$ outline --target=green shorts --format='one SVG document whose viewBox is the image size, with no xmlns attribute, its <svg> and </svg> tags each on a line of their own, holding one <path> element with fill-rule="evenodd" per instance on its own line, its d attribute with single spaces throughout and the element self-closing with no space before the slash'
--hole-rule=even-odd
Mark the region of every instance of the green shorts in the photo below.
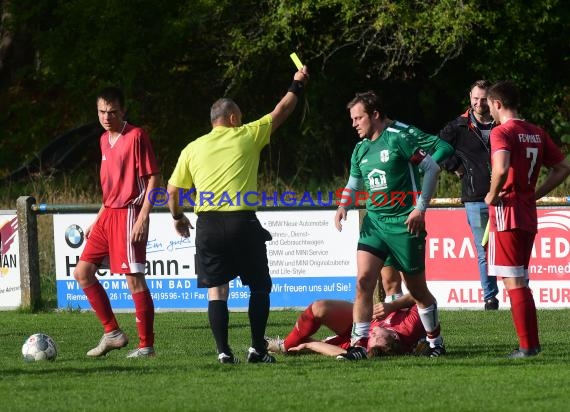
<svg viewBox="0 0 570 412">
<path fill-rule="evenodd" d="M 384 266 L 393 266 L 396 270 L 401 271 L 402 269 L 399 265 L 395 260 L 392 255 L 388 255 L 384 261 Z"/>
<path fill-rule="evenodd" d="M 358 249 L 368 251 L 385 260 L 388 258 L 389 263 L 397 269 L 402 271 L 407 274 L 414 274 L 425 270 L 425 244 L 426 232 L 424 231 L 419 235 L 410 234 L 405 223 L 407 216 L 399 217 L 383 217 L 376 214 L 368 212 L 364 218 L 361 227 Z"/>
</svg>

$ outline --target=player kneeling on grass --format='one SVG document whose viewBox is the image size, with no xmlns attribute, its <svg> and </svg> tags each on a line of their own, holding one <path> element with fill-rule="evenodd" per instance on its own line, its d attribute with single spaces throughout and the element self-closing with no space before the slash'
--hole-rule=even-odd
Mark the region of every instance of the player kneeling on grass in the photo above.
<svg viewBox="0 0 570 412">
<path fill-rule="evenodd" d="M 335 300 L 317 300 L 308 306 L 297 320 L 294 327 L 285 339 L 273 338 L 268 338 L 268 350 L 288 354 L 307 352 L 318 353 L 329 356 L 334 356 L 343 361 L 350 345 L 351 336 L 353 304 L 347 301 Z M 426 334 L 419 316 L 417 307 L 412 297 L 408 294 L 392 302 L 374 304 L 373 319 L 370 326 L 367 351 L 371 356 L 414 354 L 424 346 L 417 343 L 424 342 Z M 323 324 L 337 335 L 321 340 L 311 338 Z"/>
</svg>

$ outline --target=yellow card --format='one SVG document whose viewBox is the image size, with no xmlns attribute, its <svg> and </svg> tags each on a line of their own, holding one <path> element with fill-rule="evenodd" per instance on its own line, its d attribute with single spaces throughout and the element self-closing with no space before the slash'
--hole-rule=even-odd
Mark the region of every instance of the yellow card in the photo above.
<svg viewBox="0 0 570 412">
<path fill-rule="evenodd" d="M 290 54 L 290 57 L 294 63 L 298 70 L 301 70 L 303 66 L 303 65 L 299 58 L 295 52 L 294 52 Z"/>
</svg>

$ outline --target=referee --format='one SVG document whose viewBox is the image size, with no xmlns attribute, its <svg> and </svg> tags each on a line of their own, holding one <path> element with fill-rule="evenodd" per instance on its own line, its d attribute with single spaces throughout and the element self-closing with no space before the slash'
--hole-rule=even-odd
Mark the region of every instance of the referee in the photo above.
<svg viewBox="0 0 570 412">
<path fill-rule="evenodd" d="M 257 202 L 250 196 L 242 200 L 239 195 L 257 191 L 257 174 L 261 149 L 269 143 L 271 134 L 291 115 L 308 80 L 307 66 L 303 66 L 294 76 L 293 81 L 286 94 L 277 104 L 272 112 L 251 123 L 242 124 L 242 114 L 238 105 L 230 98 L 221 98 L 212 105 L 210 115 L 212 130 L 207 134 L 193 141 L 183 149 L 168 184 L 169 201 L 168 205 L 173 218 L 176 231 L 183 237 L 189 237 L 190 222 L 183 212 L 179 194 L 181 189 L 195 188 L 197 199 L 209 199 L 204 202 L 197 201 L 194 210 L 198 217 L 196 225 L 196 239 L 198 287 L 208 289 L 208 314 L 210 326 L 216 343 L 219 363 L 240 363 L 229 346 L 228 337 L 229 314 L 228 309 L 229 282 L 238 276 L 250 290 L 248 313 L 251 331 L 251 346 L 248 351 L 247 361 L 251 363 L 275 363 L 275 358 L 267 353 L 265 330 L 269 314 L 271 285 L 265 242 L 271 240 L 271 234 L 262 227 L 255 214 Z"/>
</svg>

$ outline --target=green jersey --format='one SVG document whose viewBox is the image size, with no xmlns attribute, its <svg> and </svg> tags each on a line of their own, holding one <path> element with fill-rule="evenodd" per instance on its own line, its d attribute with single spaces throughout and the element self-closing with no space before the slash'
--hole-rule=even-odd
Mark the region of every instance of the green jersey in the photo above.
<svg viewBox="0 0 570 412">
<path fill-rule="evenodd" d="M 421 186 L 417 164 L 425 157 L 425 153 L 420 147 L 417 140 L 413 135 L 390 126 L 384 130 L 376 140 L 364 139 L 356 145 L 351 158 L 351 165 L 350 176 L 363 181 L 368 195 L 366 207 L 369 212 L 375 212 L 387 217 L 398 217 L 408 215 L 413 209 L 421 190 Z"/>
<path fill-rule="evenodd" d="M 391 128 L 408 133 L 415 137 L 417 139 L 418 145 L 432 157 L 436 163 L 439 163 L 451 156 L 455 149 L 447 142 L 435 135 L 426 133 L 414 126 L 406 124 L 396 120 L 390 126 Z"/>
</svg>

